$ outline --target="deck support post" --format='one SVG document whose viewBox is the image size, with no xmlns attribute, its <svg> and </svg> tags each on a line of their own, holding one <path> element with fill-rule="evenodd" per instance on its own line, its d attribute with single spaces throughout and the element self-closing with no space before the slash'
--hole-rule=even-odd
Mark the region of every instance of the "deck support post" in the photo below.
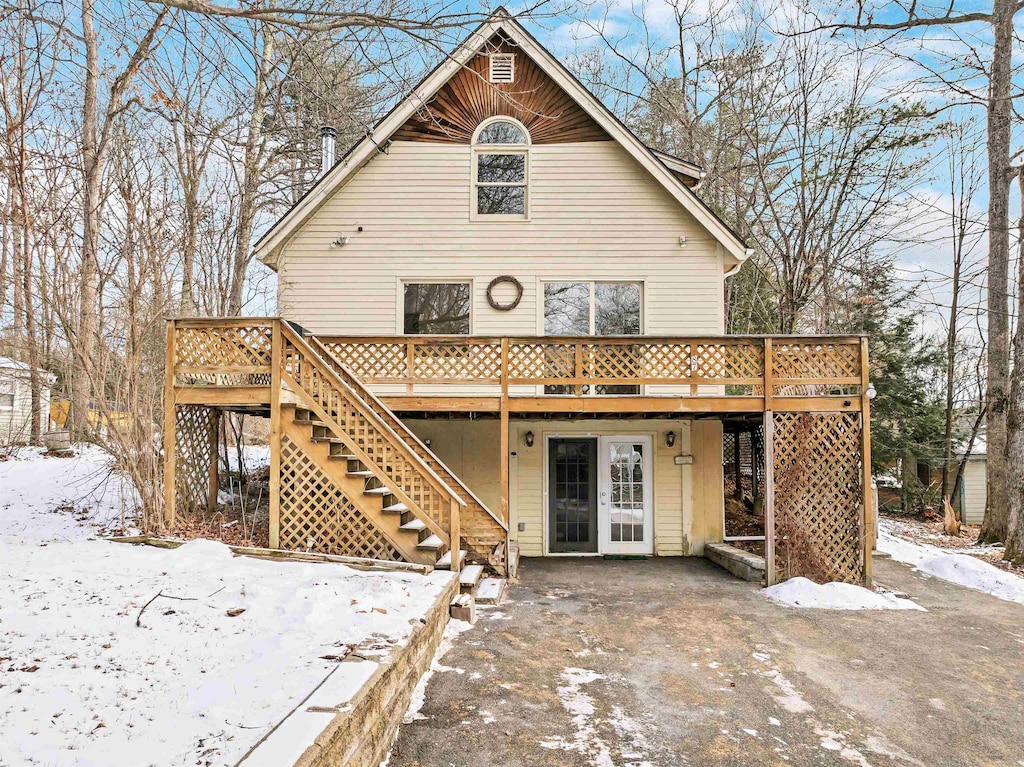
<svg viewBox="0 0 1024 767">
<path fill-rule="evenodd" d="M 764 451 L 764 518 L 765 540 L 764 546 L 766 587 L 777 583 L 775 552 L 774 433 L 773 396 L 774 383 L 772 338 L 766 338 L 764 344 L 764 398 L 765 408 L 763 416 Z"/>
<path fill-rule="evenodd" d="M 217 511 L 219 488 L 219 433 L 223 414 L 220 410 L 212 409 L 212 417 L 210 423 L 210 453 L 209 482 L 207 498 L 207 510 L 209 514 Z"/>
<path fill-rule="evenodd" d="M 450 567 L 451 571 L 457 573 L 461 571 L 461 504 L 453 498 L 449 503 L 449 552 L 451 556 L 451 563 Z"/>
<path fill-rule="evenodd" d="M 872 586 L 872 555 L 875 545 L 875 530 L 874 517 L 877 511 L 874 507 L 871 484 L 872 473 L 871 462 L 870 419 L 870 399 L 867 393 L 869 388 L 870 378 L 867 338 L 862 338 L 860 351 L 861 359 L 861 427 L 863 512 L 861 516 L 861 538 L 863 546 L 863 573 L 866 586 Z"/>
<path fill-rule="evenodd" d="M 509 520 L 509 486 L 510 480 L 509 461 L 510 457 L 509 430 L 508 356 L 509 347 L 507 337 L 501 340 L 501 375 L 500 430 L 500 515 L 503 522 L 507 525 Z"/>
<path fill-rule="evenodd" d="M 277 550 L 280 546 L 280 487 L 281 465 L 281 440 L 282 436 L 281 419 L 281 375 L 283 362 L 281 320 L 275 319 L 272 326 L 271 350 L 270 425 L 269 443 L 270 447 L 269 500 L 269 520 L 268 543 L 269 548 Z"/>
<path fill-rule="evenodd" d="M 735 500 L 742 500 L 743 496 L 742 483 L 740 437 L 741 433 L 737 428 L 733 433 L 734 480 L 735 484 L 733 496 Z"/>
<path fill-rule="evenodd" d="M 175 479 L 176 411 L 174 399 L 175 391 L 175 374 L 176 352 L 175 321 L 170 318 L 167 322 L 166 333 L 163 439 L 164 465 L 164 523 L 168 530 L 172 530 L 175 523 Z"/>
</svg>

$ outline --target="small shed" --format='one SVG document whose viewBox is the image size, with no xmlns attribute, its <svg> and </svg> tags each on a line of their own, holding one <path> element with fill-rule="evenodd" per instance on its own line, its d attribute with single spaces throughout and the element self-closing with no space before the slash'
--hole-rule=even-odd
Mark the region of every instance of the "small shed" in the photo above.
<svg viewBox="0 0 1024 767">
<path fill-rule="evenodd" d="M 963 479 L 957 501 L 963 522 L 967 524 L 981 524 L 984 517 L 987 499 L 986 476 L 987 471 L 986 448 L 983 441 L 977 440 L 972 449 L 964 469 Z"/>
<path fill-rule="evenodd" d="M 31 434 L 32 408 L 31 383 L 31 368 L 27 363 L 7 357 L 0 357 L 0 444 L 4 445 L 28 442 Z M 50 387 L 55 379 L 48 371 L 38 370 L 41 382 L 39 408 L 41 432 L 49 431 L 50 397 Z"/>
</svg>

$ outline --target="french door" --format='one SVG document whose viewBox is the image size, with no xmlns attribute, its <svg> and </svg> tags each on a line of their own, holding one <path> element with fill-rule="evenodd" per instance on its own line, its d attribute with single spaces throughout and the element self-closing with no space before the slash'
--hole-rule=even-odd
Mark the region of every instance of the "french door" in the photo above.
<svg viewBox="0 0 1024 767">
<path fill-rule="evenodd" d="M 648 436 L 616 436 L 599 436 L 598 443 L 598 517 L 600 548 L 601 553 L 653 554 L 652 438 Z"/>
</svg>

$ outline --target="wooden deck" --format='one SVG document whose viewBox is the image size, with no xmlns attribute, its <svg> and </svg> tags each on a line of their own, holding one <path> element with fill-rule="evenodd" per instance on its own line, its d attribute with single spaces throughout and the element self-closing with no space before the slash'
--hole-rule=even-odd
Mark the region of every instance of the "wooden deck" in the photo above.
<svg viewBox="0 0 1024 767">
<path fill-rule="evenodd" d="M 282 332 L 304 348 L 303 366 L 321 366 L 315 385 L 362 386 L 380 407 L 367 418 L 383 417 L 390 435 L 396 413 L 479 413 L 501 418 L 501 508 L 494 517 L 507 524 L 509 476 L 509 418 L 528 415 L 612 417 L 623 414 L 761 417 L 765 428 L 765 529 L 813 529 L 837 559 L 836 579 L 870 579 L 871 538 L 868 348 L 866 338 L 851 336 L 558 337 L 392 336 L 313 336 L 279 318 L 204 318 L 172 320 L 168 325 L 165 435 L 174 435 L 178 406 L 249 410 L 273 416 L 296 382 L 293 359 L 281 353 Z M 788 536 L 778 569 L 792 575 L 799 570 L 794 534 Z M 766 548 L 769 573 L 776 573 L 776 541 L 769 535 Z M 171 484 L 175 473 L 173 443 L 168 452 Z M 313 387 L 303 397 L 323 395 Z"/>
</svg>

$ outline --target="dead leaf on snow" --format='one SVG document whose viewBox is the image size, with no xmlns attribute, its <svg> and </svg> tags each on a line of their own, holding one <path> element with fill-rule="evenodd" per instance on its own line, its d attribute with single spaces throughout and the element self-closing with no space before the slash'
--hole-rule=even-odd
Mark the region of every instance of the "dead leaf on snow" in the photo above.
<svg viewBox="0 0 1024 767">
<path fill-rule="evenodd" d="M 237 617 L 245 612 L 245 608 L 241 608 L 235 607 L 237 608 L 231 608 L 226 611 L 227 616 L 232 617 Z"/>
</svg>

